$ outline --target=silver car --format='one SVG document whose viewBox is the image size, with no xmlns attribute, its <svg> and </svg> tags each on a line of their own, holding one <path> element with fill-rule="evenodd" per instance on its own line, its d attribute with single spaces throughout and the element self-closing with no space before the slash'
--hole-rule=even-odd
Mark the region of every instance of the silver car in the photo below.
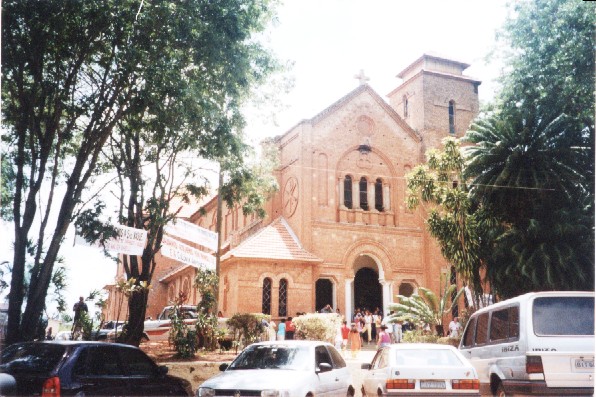
<svg viewBox="0 0 596 397">
<path fill-rule="evenodd" d="M 205 381 L 197 390 L 197 397 L 226 396 L 296 397 L 307 396 L 353 396 L 355 391 L 350 373 L 342 356 L 330 343 L 317 341 L 289 340 L 285 341 L 255 343 L 247 347 L 230 365 L 224 363 L 219 367 L 223 372 Z"/>
</svg>

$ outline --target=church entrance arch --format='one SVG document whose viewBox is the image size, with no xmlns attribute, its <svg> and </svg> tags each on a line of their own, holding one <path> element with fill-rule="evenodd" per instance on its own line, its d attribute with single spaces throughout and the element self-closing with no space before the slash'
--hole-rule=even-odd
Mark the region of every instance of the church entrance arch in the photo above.
<svg viewBox="0 0 596 397">
<path fill-rule="evenodd" d="M 383 309 L 382 289 L 377 271 L 369 267 L 363 267 L 356 272 L 354 282 L 354 300 L 355 308 L 366 309 L 372 312 L 377 308 Z"/>
</svg>

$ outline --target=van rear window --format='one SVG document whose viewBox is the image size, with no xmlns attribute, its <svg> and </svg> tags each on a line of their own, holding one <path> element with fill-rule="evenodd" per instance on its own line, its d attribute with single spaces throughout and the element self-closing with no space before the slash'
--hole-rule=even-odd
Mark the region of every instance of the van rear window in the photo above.
<svg viewBox="0 0 596 397">
<path fill-rule="evenodd" d="M 541 297 L 534 300 L 533 309 L 533 316 L 534 334 L 544 336 L 579 335 L 594 336 L 594 298 L 590 297 Z"/>
</svg>

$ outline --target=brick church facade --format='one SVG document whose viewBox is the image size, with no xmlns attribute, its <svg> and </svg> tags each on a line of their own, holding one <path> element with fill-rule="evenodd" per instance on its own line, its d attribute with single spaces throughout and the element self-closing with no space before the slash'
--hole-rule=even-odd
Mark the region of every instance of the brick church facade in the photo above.
<svg viewBox="0 0 596 397">
<path fill-rule="evenodd" d="M 267 216 L 263 219 L 242 215 L 240 208 L 224 209 L 222 224 L 223 251 L 220 264 L 219 310 L 226 316 L 241 312 L 264 312 L 276 317 L 294 316 L 298 312 L 313 312 L 328 304 L 342 313 L 351 313 L 355 307 L 379 308 L 385 312 L 397 294 L 411 295 L 421 285 L 439 293 L 440 276 L 448 273 L 450 266 L 443 258 L 437 245 L 425 229 L 423 209 L 410 211 L 405 207 L 406 184 L 405 176 L 415 166 L 425 161 L 425 151 L 439 146 L 443 137 L 463 135 L 478 112 L 478 81 L 464 74 L 467 64 L 432 55 L 423 55 L 397 75 L 403 82 L 384 99 L 362 80 L 358 87 L 310 119 L 304 120 L 284 134 L 269 140 L 279 151 L 279 168 L 275 171 L 280 189 L 266 205 Z M 193 286 L 195 268 L 158 255 L 158 262 L 149 296 L 147 315 L 153 317 L 181 291 L 187 292 L 190 304 L 196 304 L 200 299 Z M 205 206 L 206 214 L 195 212 L 186 220 L 215 231 L 217 201 L 215 197 Z M 112 285 L 106 316 L 116 318 L 116 295 Z"/>
</svg>

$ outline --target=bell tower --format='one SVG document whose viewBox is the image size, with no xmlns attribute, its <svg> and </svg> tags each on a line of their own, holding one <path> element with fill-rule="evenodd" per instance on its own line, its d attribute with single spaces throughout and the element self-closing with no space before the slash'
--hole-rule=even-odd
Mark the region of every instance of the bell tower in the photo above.
<svg viewBox="0 0 596 397">
<path fill-rule="evenodd" d="M 471 65 L 435 55 L 424 54 L 396 76 L 402 80 L 401 84 L 388 95 L 389 103 L 404 120 L 423 137 L 424 151 L 440 145 L 442 139 L 448 136 L 459 137 L 463 136 L 479 110 L 478 89 L 480 81 L 462 74 Z"/>
</svg>

